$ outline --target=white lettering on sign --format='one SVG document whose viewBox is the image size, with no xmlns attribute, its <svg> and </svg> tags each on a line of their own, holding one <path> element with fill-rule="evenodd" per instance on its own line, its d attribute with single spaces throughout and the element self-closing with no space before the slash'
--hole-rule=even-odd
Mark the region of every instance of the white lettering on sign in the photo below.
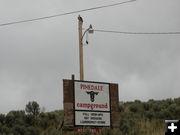
<svg viewBox="0 0 180 135">
<path fill-rule="evenodd" d="M 76 119 L 75 123 L 76 125 L 80 125 L 85 126 L 83 125 L 94 126 L 110 126 L 110 113 L 108 112 L 94 112 L 80 111 L 76 111 L 75 114 L 75 121 Z"/>
<path fill-rule="evenodd" d="M 86 110 L 103 111 L 110 111 L 109 96 L 109 84 L 98 83 L 86 82 L 82 82 L 76 81 L 75 80 L 74 85 L 75 110 Z"/>
</svg>

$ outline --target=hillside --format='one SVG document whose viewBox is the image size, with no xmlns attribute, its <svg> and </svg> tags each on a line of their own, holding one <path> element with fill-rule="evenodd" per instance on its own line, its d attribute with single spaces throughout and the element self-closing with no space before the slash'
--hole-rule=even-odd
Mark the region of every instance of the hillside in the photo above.
<svg viewBox="0 0 180 135">
<path fill-rule="evenodd" d="M 164 134 L 164 119 L 180 119 L 180 98 L 176 98 L 174 99 L 159 100 L 157 101 L 152 99 L 146 102 L 141 102 L 140 100 L 136 100 L 133 102 L 119 102 L 119 113 L 120 121 L 118 129 L 103 129 L 100 135 L 135 135 L 160 135 Z M 0 135 L 62 135 L 60 134 L 66 135 L 75 134 L 72 132 L 62 131 L 61 128 L 63 124 L 63 111 L 61 110 L 50 112 L 40 112 L 40 108 L 37 102 L 29 102 L 26 106 L 25 110 L 21 110 L 11 111 L 6 115 L 4 114 L 0 114 Z M 81 135 L 88 135 L 91 133 L 87 132 L 81 133 Z M 32 103 L 36 103 L 34 108 L 32 108 L 34 104 Z M 79 133 L 74 133 L 77 134 Z"/>
</svg>

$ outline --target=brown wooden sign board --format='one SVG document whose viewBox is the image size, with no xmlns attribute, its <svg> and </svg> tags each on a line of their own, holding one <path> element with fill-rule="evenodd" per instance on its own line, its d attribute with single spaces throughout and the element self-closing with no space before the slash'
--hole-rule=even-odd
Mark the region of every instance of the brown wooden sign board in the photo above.
<svg viewBox="0 0 180 135">
<path fill-rule="evenodd" d="M 75 130 L 87 127 L 90 128 L 95 129 L 99 129 L 103 127 L 116 128 L 118 128 L 119 124 L 118 114 L 119 108 L 119 101 L 118 84 L 112 83 L 96 82 L 90 81 L 86 81 L 72 80 L 64 79 L 63 81 L 64 109 L 64 124 L 63 128 L 69 130 Z"/>
</svg>

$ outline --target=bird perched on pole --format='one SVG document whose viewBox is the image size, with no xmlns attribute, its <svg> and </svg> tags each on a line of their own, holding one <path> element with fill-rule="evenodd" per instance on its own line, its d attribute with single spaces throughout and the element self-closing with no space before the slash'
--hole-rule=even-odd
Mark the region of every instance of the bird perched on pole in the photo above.
<svg viewBox="0 0 180 135">
<path fill-rule="evenodd" d="M 79 21 L 83 22 L 83 20 L 81 16 L 79 14 L 78 19 Z"/>
</svg>

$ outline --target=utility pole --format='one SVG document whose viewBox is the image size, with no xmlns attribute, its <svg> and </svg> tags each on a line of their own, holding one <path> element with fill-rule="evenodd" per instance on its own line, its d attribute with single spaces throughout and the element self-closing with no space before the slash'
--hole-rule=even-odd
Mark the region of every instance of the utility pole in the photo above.
<svg viewBox="0 0 180 135">
<path fill-rule="evenodd" d="M 81 16 L 79 14 L 78 19 L 78 24 L 79 38 L 79 63 L 80 67 L 79 65 L 80 69 L 80 80 L 83 81 L 84 81 L 84 73 L 83 58 L 83 38 L 87 32 L 91 34 L 95 33 L 94 32 L 93 27 L 92 29 L 92 25 L 88 26 L 90 27 L 88 28 L 83 32 L 82 30 L 83 20 Z M 88 45 L 88 40 L 87 43 Z"/>
<path fill-rule="evenodd" d="M 83 82 L 84 78 L 84 74 L 83 59 L 83 39 L 82 30 L 83 20 L 81 16 L 79 14 L 78 19 L 78 23 L 79 37 L 79 57 L 80 71 L 80 80 L 82 80 Z"/>
</svg>

